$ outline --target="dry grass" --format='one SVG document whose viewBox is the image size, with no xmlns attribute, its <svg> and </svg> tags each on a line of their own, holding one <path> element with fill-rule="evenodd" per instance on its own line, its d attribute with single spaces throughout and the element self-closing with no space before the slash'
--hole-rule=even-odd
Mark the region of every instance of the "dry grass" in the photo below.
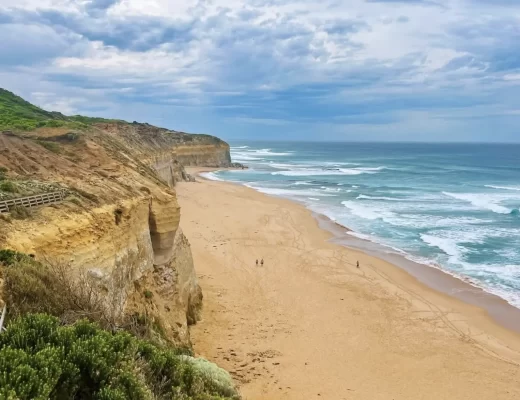
<svg viewBox="0 0 520 400">
<path fill-rule="evenodd" d="M 0 278 L 4 279 L 3 298 L 9 306 L 9 320 L 30 313 L 45 313 L 58 317 L 64 323 L 70 324 L 81 319 L 87 319 L 98 324 L 104 329 L 113 331 L 124 330 L 131 332 L 138 337 L 150 339 L 162 343 L 168 341 L 162 321 L 146 307 L 139 312 L 124 312 L 129 291 L 134 286 L 128 284 L 134 281 L 139 257 L 139 253 L 121 260 L 109 275 L 101 277 L 84 270 L 78 271 L 63 263 L 51 262 L 39 262 L 29 256 L 7 250 L 0 250 Z"/>
<path fill-rule="evenodd" d="M 31 211 L 27 208 L 21 205 L 15 205 L 9 207 L 9 211 L 12 218 L 20 220 L 26 219 L 31 217 Z"/>
</svg>

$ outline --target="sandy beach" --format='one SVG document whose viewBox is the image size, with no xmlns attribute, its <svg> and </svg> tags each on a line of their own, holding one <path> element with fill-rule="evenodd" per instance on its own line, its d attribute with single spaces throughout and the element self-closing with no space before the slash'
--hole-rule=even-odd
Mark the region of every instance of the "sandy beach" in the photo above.
<svg viewBox="0 0 520 400">
<path fill-rule="evenodd" d="M 485 309 L 429 287 L 402 269 L 386 261 L 330 241 L 333 235 L 321 227 L 309 210 L 294 202 L 264 195 L 246 187 L 198 178 L 198 183 L 179 183 L 176 188 L 182 212 L 181 227 L 190 241 L 197 271 L 204 294 L 202 320 L 191 329 L 194 351 L 232 372 L 245 399 L 365 399 L 369 400 L 384 399 L 520 399 L 520 335 L 496 322 Z M 255 260 L 264 258 L 264 266 L 256 266 Z"/>
</svg>

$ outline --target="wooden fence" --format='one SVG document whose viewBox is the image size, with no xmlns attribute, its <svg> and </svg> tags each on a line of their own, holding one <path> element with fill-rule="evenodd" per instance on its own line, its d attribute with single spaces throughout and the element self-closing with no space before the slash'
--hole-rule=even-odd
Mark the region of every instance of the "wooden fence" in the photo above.
<svg viewBox="0 0 520 400">
<path fill-rule="evenodd" d="M 52 204 L 60 202 L 64 199 L 65 195 L 63 191 L 56 191 L 58 192 L 44 193 L 37 195 L 26 197 L 17 198 L 3 201 L 0 201 L 0 213 L 5 212 L 9 212 L 10 208 L 17 205 L 29 208 L 48 204 Z"/>
</svg>

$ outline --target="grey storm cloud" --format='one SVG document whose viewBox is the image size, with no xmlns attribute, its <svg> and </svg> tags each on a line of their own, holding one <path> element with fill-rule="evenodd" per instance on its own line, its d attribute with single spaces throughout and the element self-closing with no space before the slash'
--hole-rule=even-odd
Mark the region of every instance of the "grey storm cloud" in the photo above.
<svg viewBox="0 0 520 400">
<path fill-rule="evenodd" d="M 156 114 L 142 104 L 155 104 L 161 107 L 184 107 L 218 120 L 218 115 L 229 118 L 240 110 L 241 121 L 255 120 L 318 121 L 324 118 L 343 124 L 359 123 L 381 125 L 403 119 L 407 113 L 431 110 L 469 109 L 489 105 L 512 115 L 520 106 L 518 91 L 520 79 L 520 21 L 510 9 L 518 10 L 518 1 L 475 0 L 438 2 L 434 0 L 354 0 L 350 3 L 334 1 L 257 0 L 232 3 L 223 0 L 186 2 L 191 5 L 177 12 L 133 9 L 137 1 L 95 0 L 83 3 L 63 0 L 63 6 L 20 6 L 0 0 L 0 65 L 7 69 L 0 77 L 0 86 L 27 91 L 29 81 L 36 90 L 58 94 L 80 93 L 85 100 L 76 104 L 113 104 L 111 111 L 140 104 L 136 109 Z M 16 76 L 24 78 L 18 85 Z"/>
</svg>

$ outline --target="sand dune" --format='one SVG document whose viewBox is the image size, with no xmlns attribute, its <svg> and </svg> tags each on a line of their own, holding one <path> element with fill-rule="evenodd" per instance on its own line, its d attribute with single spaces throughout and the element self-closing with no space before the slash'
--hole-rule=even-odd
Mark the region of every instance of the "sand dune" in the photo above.
<svg viewBox="0 0 520 400">
<path fill-rule="evenodd" d="M 408 399 L 520 399 L 520 336 L 497 324 L 481 309 L 426 287 L 402 270 L 384 261 L 329 242 L 331 235 L 320 228 L 308 210 L 292 202 L 267 196 L 244 187 L 222 182 L 202 181 L 196 183 L 179 183 L 177 190 L 182 212 L 181 225 L 191 244 L 197 270 L 205 297 L 202 321 L 191 329 L 196 352 L 230 370 L 240 385 L 245 399 L 365 399 L 369 400 Z M 255 266 L 255 259 L 265 259 L 264 267 Z M 362 267 L 356 269 L 358 259 Z"/>
</svg>

